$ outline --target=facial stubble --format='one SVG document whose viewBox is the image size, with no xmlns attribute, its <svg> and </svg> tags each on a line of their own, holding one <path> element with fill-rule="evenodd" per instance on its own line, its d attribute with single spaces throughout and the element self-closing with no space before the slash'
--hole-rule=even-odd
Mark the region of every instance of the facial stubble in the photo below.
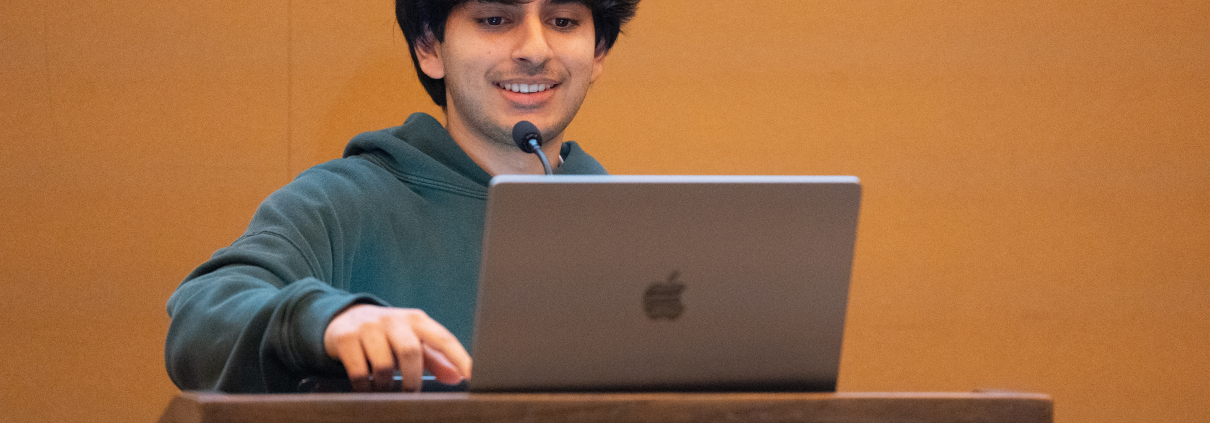
<svg viewBox="0 0 1210 423">
<path fill-rule="evenodd" d="M 494 122 L 491 116 L 490 106 L 476 101 L 469 95 L 461 90 L 457 83 L 451 85 L 447 79 L 450 100 L 464 120 L 469 130 L 476 133 L 496 146 L 503 149 L 517 148 L 512 138 L 512 127 L 518 122 Z M 553 125 L 539 128 L 545 140 L 550 140 L 559 137 L 574 118 L 586 97 L 588 87 L 584 87 L 577 98 L 570 98 L 566 108 L 560 111 L 561 115 Z M 530 77 L 548 74 L 544 65 L 537 65 L 517 72 Z M 488 81 L 496 81 L 506 79 L 500 72 L 494 72 L 486 76 Z M 568 82 L 568 78 L 561 78 L 556 75 L 549 78 Z M 561 86 L 556 89 L 562 90 L 573 88 L 568 86 Z M 494 89 L 498 88 L 491 84 Z"/>
</svg>

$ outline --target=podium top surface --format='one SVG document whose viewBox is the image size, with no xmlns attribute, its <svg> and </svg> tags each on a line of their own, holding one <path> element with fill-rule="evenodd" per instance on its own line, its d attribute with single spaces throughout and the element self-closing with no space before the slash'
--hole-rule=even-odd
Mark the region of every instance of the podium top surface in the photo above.
<svg viewBox="0 0 1210 423">
<path fill-rule="evenodd" d="M 160 419 L 160 423 L 243 422 L 424 422 L 447 421 L 472 422 L 705 422 L 715 421 L 782 422 L 931 422 L 996 423 L 1000 422 L 1049 423 L 1053 422 L 1053 401 L 1048 395 L 1024 393 L 625 393 L 545 393 L 523 394 L 419 393 L 327 394 L 276 394 L 248 395 L 201 392 L 183 392 L 171 402 Z"/>
</svg>

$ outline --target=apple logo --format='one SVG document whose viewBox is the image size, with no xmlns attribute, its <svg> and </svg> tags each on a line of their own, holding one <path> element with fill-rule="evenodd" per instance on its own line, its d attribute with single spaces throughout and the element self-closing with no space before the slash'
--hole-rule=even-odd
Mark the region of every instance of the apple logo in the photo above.
<svg viewBox="0 0 1210 423">
<path fill-rule="evenodd" d="M 680 271 L 673 271 L 668 277 L 666 281 L 652 283 L 646 290 L 643 297 L 643 304 L 646 315 L 652 320 L 666 320 L 671 321 L 677 319 L 683 312 L 685 308 L 681 300 L 681 295 L 687 286 L 677 280 Z"/>
</svg>

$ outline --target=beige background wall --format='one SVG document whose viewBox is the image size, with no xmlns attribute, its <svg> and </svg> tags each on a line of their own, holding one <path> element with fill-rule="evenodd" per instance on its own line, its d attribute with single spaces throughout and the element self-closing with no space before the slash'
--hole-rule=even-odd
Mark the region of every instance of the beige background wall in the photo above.
<svg viewBox="0 0 1210 423">
<path fill-rule="evenodd" d="M 910 1 L 810 0 L 754 1 L 646 0 L 569 133 L 617 174 L 854 174 L 866 185 L 840 384 L 843 391 L 1007 389 L 1053 393 L 1059 422 L 1206 421 L 1210 366 L 1210 55 L 1210 2 L 1026 0 Z M 0 3 L 0 411 L 4 421 L 149 421 L 176 392 L 163 371 L 164 302 L 191 268 L 239 235 L 259 201 L 308 166 L 337 157 L 352 134 L 398 124 L 412 111 L 435 112 L 416 83 L 388 0 L 292 0 L 193 2 L 10 0 Z"/>
</svg>

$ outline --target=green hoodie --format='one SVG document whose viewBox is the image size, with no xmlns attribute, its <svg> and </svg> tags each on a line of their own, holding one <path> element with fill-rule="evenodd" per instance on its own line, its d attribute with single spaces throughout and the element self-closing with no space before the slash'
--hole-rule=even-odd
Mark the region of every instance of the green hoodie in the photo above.
<svg viewBox="0 0 1210 423">
<path fill-rule="evenodd" d="M 343 366 L 325 353 L 323 333 L 335 314 L 352 304 L 365 303 L 422 309 L 452 332 L 465 345 L 470 346 L 489 175 L 465 154 L 436 119 L 420 113 L 411 115 L 402 126 L 358 135 L 346 147 L 344 157 L 309 169 L 261 203 L 245 234 L 228 247 L 219 250 L 185 279 L 167 303 L 171 322 L 165 349 L 166 368 L 173 382 L 182 389 L 233 392 L 294 392 L 302 379 L 310 376 L 345 377 Z M 604 174 L 602 166 L 572 142 L 562 144 L 560 174 Z"/>
</svg>

